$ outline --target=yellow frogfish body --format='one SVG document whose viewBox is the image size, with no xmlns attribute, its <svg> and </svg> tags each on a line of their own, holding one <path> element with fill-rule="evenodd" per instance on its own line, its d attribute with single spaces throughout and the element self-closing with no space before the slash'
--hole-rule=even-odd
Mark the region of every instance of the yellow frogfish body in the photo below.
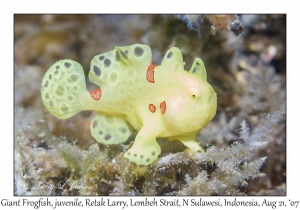
<svg viewBox="0 0 300 210">
<path fill-rule="evenodd" d="M 185 71 L 181 51 L 176 46 L 169 49 L 163 59 L 161 65 L 152 65 L 152 54 L 150 46 L 139 44 L 129 46 L 117 47 L 111 51 L 95 56 L 91 62 L 89 80 L 101 88 L 91 92 L 87 91 L 84 73 L 81 65 L 73 60 L 61 60 L 52 65 L 45 74 L 42 82 L 41 93 L 43 102 L 50 113 L 61 119 L 66 119 L 84 110 L 94 110 L 98 112 L 92 121 L 90 126 L 92 136 L 101 144 L 117 144 L 127 141 L 135 128 L 138 132 L 132 147 L 125 153 L 125 157 L 139 165 L 148 165 L 157 159 L 161 152 L 161 149 L 155 138 L 166 137 L 171 140 L 176 139 L 180 141 L 187 147 L 195 151 L 203 151 L 196 141 L 196 134 L 216 115 L 217 97 L 215 92 L 207 80 L 205 65 L 199 57 L 195 59 L 189 71 Z"/>
</svg>

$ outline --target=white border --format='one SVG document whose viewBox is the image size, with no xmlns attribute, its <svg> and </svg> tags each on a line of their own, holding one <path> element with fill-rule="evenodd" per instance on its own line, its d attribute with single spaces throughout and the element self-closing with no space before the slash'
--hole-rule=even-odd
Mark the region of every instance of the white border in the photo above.
<svg viewBox="0 0 300 210">
<path fill-rule="evenodd" d="M 299 182 L 297 178 L 300 173 L 299 164 L 299 135 L 297 132 L 299 125 L 299 93 L 298 88 L 299 68 L 298 59 L 299 43 L 298 32 L 299 24 L 298 6 L 292 2 L 251 0 L 253 1 L 199 1 L 136 1 L 91 1 L 87 0 L 83 1 L 47 1 L 21 0 L 2 3 L 1 8 L 1 17 L 0 21 L 1 29 L 1 60 L 1 78 L 0 83 L 1 109 L 1 131 L 5 134 L 1 136 L 0 159 L 1 172 L 0 185 L 0 199 L 9 199 L 13 200 L 22 199 L 25 197 L 13 197 L 13 189 L 12 185 L 13 181 L 13 45 L 13 14 L 18 13 L 148 13 L 152 14 L 181 13 L 261 13 L 287 13 L 287 120 L 287 197 L 268 197 L 265 199 L 280 201 L 299 200 Z M 125 200 L 143 198 L 141 197 L 112 197 L 111 200 Z M 204 197 L 205 200 L 210 200 L 223 199 L 228 197 Z M 238 197 L 238 200 L 250 200 L 254 197 Z M 262 202 L 265 197 L 255 197 L 255 199 Z M 73 197 L 66 197 L 62 199 L 73 200 Z M 60 199 L 54 196 L 51 200 Z M 82 197 L 79 199 L 83 200 L 88 197 Z M 39 200 L 38 196 L 32 199 Z M 110 209 L 121 209 L 119 207 Z M 165 197 L 168 199 L 174 199 L 169 197 Z M 232 209 L 231 206 L 226 209 Z"/>
</svg>

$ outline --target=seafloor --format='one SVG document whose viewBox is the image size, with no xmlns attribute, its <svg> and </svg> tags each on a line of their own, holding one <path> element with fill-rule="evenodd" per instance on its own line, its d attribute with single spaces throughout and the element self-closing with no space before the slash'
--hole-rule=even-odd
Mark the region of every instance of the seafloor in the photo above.
<svg viewBox="0 0 300 210">
<path fill-rule="evenodd" d="M 15 195 L 286 195 L 286 119 L 285 112 L 286 90 L 286 15 L 229 15 L 225 16 L 209 15 L 14 15 L 14 96 L 15 124 L 14 128 L 15 150 L 14 158 L 15 168 L 14 176 Z M 201 153 L 193 153 L 179 142 L 157 139 L 163 151 L 158 160 L 147 166 L 137 166 L 123 157 L 134 139 L 136 132 L 122 145 L 107 146 L 97 143 L 90 133 L 90 122 L 96 113 L 92 111 L 85 111 L 65 120 L 59 120 L 48 112 L 41 99 L 40 91 L 43 75 L 52 64 L 61 59 L 72 59 L 82 64 L 87 76 L 91 59 L 98 54 L 112 50 L 116 46 L 131 45 L 137 43 L 145 44 L 151 47 L 153 55 L 153 63 L 159 64 L 169 47 L 176 46 L 181 50 L 186 65 L 184 69 L 189 69 L 194 59 L 200 57 L 205 63 L 208 80 L 217 93 L 218 99 L 217 115 L 198 135 L 197 140 L 205 151 Z M 96 88 L 87 80 L 89 92 Z"/>
</svg>

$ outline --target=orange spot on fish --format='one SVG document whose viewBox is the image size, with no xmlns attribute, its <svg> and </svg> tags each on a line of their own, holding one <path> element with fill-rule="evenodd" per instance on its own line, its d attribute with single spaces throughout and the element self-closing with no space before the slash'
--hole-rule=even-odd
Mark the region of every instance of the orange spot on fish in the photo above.
<svg viewBox="0 0 300 210">
<path fill-rule="evenodd" d="M 164 100 L 160 105 L 161 113 L 164 114 L 166 110 L 166 103 Z"/>
<path fill-rule="evenodd" d="M 85 121 L 84 126 L 89 127 L 90 127 L 91 121 L 91 119 L 89 119 Z"/>
<path fill-rule="evenodd" d="M 156 108 L 153 104 L 149 104 L 148 109 L 149 107 L 149 109 L 153 114 L 156 110 Z"/>
<path fill-rule="evenodd" d="M 93 99 L 98 101 L 101 97 L 102 92 L 100 88 L 99 88 L 95 90 L 90 92 L 90 94 Z"/>
<path fill-rule="evenodd" d="M 146 75 L 146 79 L 151 83 L 154 83 L 154 70 L 157 65 L 150 63 L 149 67 L 148 67 Z"/>
</svg>

